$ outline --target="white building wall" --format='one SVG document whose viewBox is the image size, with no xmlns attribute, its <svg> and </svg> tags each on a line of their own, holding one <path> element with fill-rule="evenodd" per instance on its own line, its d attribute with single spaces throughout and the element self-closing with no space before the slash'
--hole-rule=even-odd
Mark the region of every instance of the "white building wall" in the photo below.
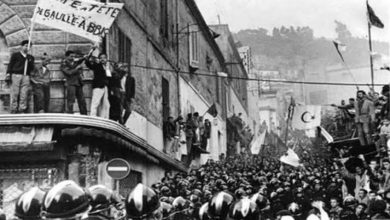
<svg viewBox="0 0 390 220">
<path fill-rule="evenodd" d="M 211 154 L 203 154 L 198 162 L 199 164 L 203 164 L 209 159 L 218 160 L 219 155 L 223 153 L 226 154 L 226 124 L 220 116 L 220 113 L 215 119 L 209 114 L 205 114 L 206 112 L 212 104 L 207 102 L 194 88 L 191 84 L 184 80 L 185 79 L 180 78 L 180 88 L 181 100 L 180 100 L 182 104 L 181 109 L 184 119 L 188 113 L 198 112 L 200 116 L 204 115 L 204 119 L 209 119 L 212 125 L 211 131 L 211 135 L 208 146 L 207 150 Z"/>
<path fill-rule="evenodd" d="M 250 123 L 248 114 L 246 110 L 240 101 L 233 89 L 230 86 L 230 96 L 231 104 L 230 102 L 231 107 L 227 109 L 231 110 L 229 111 L 227 116 L 230 117 L 234 114 L 235 114 L 238 116 L 239 113 L 242 113 L 241 118 L 246 124 Z"/>
</svg>

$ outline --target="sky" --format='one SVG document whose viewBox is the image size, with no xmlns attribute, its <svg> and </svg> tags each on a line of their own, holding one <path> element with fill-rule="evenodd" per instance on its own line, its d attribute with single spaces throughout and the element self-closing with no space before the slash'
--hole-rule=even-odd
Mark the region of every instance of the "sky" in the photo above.
<svg viewBox="0 0 390 220">
<path fill-rule="evenodd" d="M 207 23 L 210 24 L 218 24 L 218 16 L 219 14 L 221 24 L 228 24 L 232 32 L 237 32 L 243 29 L 256 29 L 261 27 L 268 29 L 271 34 L 274 27 L 289 26 L 308 26 L 312 28 L 316 37 L 324 37 L 332 39 L 336 37 L 334 19 L 345 23 L 353 35 L 359 37 L 368 37 L 366 10 L 365 0 L 195 0 Z M 384 30 L 373 27 L 372 32 L 372 38 L 376 40 L 385 41 L 390 41 L 390 0 L 370 0 L 369 2 L 376 14 L 382 21 L 385 26 Z"/>
</svg>

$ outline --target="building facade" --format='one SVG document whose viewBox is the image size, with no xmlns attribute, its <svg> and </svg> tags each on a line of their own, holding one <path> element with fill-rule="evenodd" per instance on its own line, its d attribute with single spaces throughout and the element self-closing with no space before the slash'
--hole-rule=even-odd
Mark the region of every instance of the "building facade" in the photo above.
<svg viewBox="0 0 390 220">
<path fill-rule="evenodd" d="M 74 118 L 87 123 L 82 125 L 76 120 L 72 120 L 73 115 L 56 114 L 47 117 L 39 115 L 8 115 L 10 99 L 9 89 L 4 80 L 6 68 L 11 53 L 19 50 L 20 41 L 27 39 L 36 0 L 0 0 L 0 95 L 1 129 L 0 135 L 13 140 L 8 143 L 0 141 L 0 148 L 4 156 L 18 165 L 17 171 L 6 163 L 0 162 L 0 192 L 15 195 L 35 184 L 50 185 L 62 179 L 73 179 L 82 185 L 104 184 L 113 188 L 117 187 L 104 171 L 104 167 L 108 160 L 119 157 L 128 161 L 132 167 L 133 181 L 119 183 L 119 190 L 129 189 L 139 181 L 149 185 L 160 180 L 166 170 L 182 171 L 186 169 L 180 158 L 169 157 L 162 152 L 164 148 L 163 125 L 169 116 L 175 118 L 182 116 L 185 122 L 188 114 L 197 113 L 212 122 L 206 150 L 194 148 L 192 164 L 196 166 L 208 159 L 218 159 L 220 154 L 226 153 L 226 93 L 231 90 L 226 80 L 216 77 L 219 72 L 226 72 L 225 58 L 193 0 L 156 0 L 140 1 L 136 0 L 116 1 L 124 3 L 124 7 L 103 42 L 101 50 L 106 52 L 110 61 L 129 63 L 136 86 L 132 114 L 124 126 L 114 122 L 81 116 Z M 91 47 L 91 42 L 80 37 L 37 24 L 33 31 L 32 40 L 33 46 L 31 52 L 37 59 L 46 53 L 53 59 L 49 67 L 51 71 L 51 90 L 50 113 L 63 113 L 66 108 L 66 99 L 64 77 L 59 67 L 66 50 L 73 50 L 80 54 L 87 54 Z M 85 68 L 83 87 L 88 109 L 90 104 L 92 72 Z M 9 134 L 8 126 L 27 137 L 33 133 L 42 135 L 43 141 L 25 138 L 21 143 L 14 140 L 16 134 Z M 10 206 L 16 199 L 11 196 L 0 202 L 0 206 Z M 209 108 L 215 104 L 218 114 L 213 116 L 207 113 Z M 19 156 L 22 150 L 38 157 L 27 158 Z M 86 174 L 80 176 L 78 172 L 89 170 Z M 34 173 L 40 173 L 38 180 Z M 31 128 L 24 132 L 23 127 Z M 34 122 L 34 118 L 38 119 L 39 123 Z M 110 133 L 107 137 L 102 133 Z M 76 104 L 75 112 L 79 111 Z M 102 138 L 106 141 L 99 143 Z"/>
<path fill-rule="evenodd" d="M 227 146 L 228 150 L 228 154 L 233 154 L 242 152 L 247 149 L 251 140 L 254 131 L 253 122 L 255 119 L 250 117 L 248 113 L 248 96 L 247 85 L 248 73 L 232 35 L 229 29 L 228 25 L 223 24 L 221 25 L 211 25 L 210 27 L 216 35 L 218 34 L 216 41 L 224 56 L 227 76 L 227 82 L 229 86 L 226 94 L 227 106 L 226 104 L 227 114 L 227 120 L 228 124 L 227 129 L 227 136 L 228 141 Z"/>
</svg>

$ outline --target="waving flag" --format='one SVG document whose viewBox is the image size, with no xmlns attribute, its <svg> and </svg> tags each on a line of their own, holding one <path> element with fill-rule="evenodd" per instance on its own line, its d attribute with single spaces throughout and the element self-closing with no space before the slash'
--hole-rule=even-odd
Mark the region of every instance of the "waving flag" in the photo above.
<svg viewBox="0 0 390 220">
<path fill-rule="evenodd" d="M 298 167 L 300 164 L 299 160 L 300 160 L 298 156 L 293 150 L 289 148 L 286 153 L 286 154 L 280 157 L 280 161 L 286 164 L 296 167 Z"/>
<path fill-rule="evenodd" d="M 334 142 L 334 138 L 328 133 L 326 129 L 321 126 L 319 126 L 321 131 L 321 135 L 326 139 L 328 143 L 330 143 Z"/>
<path fill-rule="evenodd" d="M 368 3 L 368 0 L 367 2 L 367 14 L 369 23 L 374 26 L 380 28 L 384 28 L 384 25 L 377 15 L 375 13 L 371 7 Z"/>
<path fill-rule="evenodd" d="M 347 51 L 346 50 L 346 45 L 336 40 L 333 41 L 333 42 L 339 55 L 343 62 L 345 62 L 343 56 L 341 52 Z"/>
<path fill-rule="evenodd" d="M 309 105 L 303 106 L 299 106 L 299 105 L 295 107 L 292 119 L 292 126 L 293 128 L 302 130 L 311 129 L 320 126 L 321 120 L 321 106 Z"/>
</svg>

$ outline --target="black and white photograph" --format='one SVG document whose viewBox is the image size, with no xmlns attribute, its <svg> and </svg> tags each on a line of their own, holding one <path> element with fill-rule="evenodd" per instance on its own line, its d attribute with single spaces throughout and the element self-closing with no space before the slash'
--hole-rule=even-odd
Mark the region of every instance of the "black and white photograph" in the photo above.
<svg viewBox="0 0 390 220">
<path fill-rule="evenodd" d="M 390 0 L 0 0 L 0 220 L 307 220 L 390 220 Z"/>
</svg>

